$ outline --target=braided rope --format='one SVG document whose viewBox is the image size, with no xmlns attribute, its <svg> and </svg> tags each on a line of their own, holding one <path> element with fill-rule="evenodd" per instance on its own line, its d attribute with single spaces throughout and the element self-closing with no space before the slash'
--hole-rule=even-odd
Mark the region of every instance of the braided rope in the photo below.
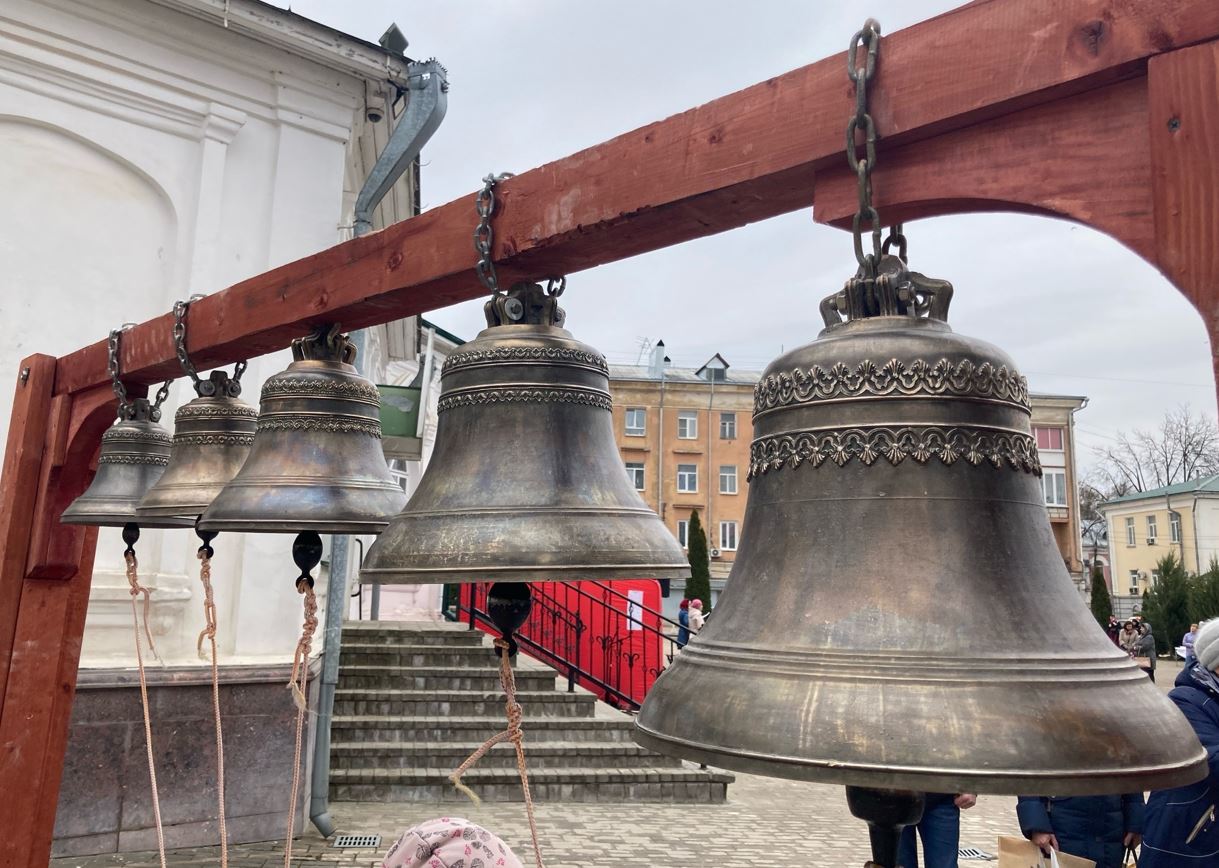
<svg viewBox="0 0 1219 868">
<path fill-rule="evenodd" d="M 477 804 L 482 803 L 477 794 L 461 781 L 461 777 L 483 757 L 492 747 L 505 741 L 511 741 L 514 746 L 537 868 L 544 868 L 540 847 L 532 797 L 529 786 L 527 766 L 524 752 L 522 723 L 523 711 L 517 699 L 514 676 L 508 651 L 509 645 L 505 639 L 497 638 L 494 643 L 496 648 L 500 650 L 500 679 L 506 698 L 507 729 L 489 738 L 448 777 L 455 787 Z"/>
<path fill-rule="evenodd" d="M 313 635 L 318 625 L 316 597 L 310 580 L 298 580 L 296 588 L 304 597 L 304 616 L 302 633 L 295 652 L 291 679 L 288 686 L 292 693 L 297 709 L 293 771 L 284 854 L 284 868 L 290 868 L 294 834 L 296 806 L 300 788 L 302 747 L 305 717 L 307 713 L 307 692 L 308 662 Z"/>
<path fill-rule="evenodd" d="M 218 658 L 216 640 L 216 610 L 211 582 L 211 560 L 206 546 L 197 551 L 200 562 L 200 579 L 204 589 L 204 612 L 206 625 L 199 635 L 197 643 L 197 651 L 201 659 L 209 659 L 202 649 L 205 638 L 210 642 L 210 653 L 213 707 L 216 742 L 216 778 L 221 856 L 220 860 L 221 868 L 228 868 L 228 846 L 226 825 L 224 751 L 221 716 L 218 670 Z"/>
<path fill-rule="evenodd" d="M 140 688 L 146 744 L 146 748 L 159 859 L 161 868 L 166 868 L 166 855 L 153 748 L 147 684 L 140 639 L 139 619 L 135 596 L 144 595 L 144 629 L 151 649 L 155 657 L 148 620 L 150 600 L 150 593 L 148 589 L 140 585 L 138 577 L 138 564 L 134 551 L 129 549 L 125 552 L 126 576 L 130 586 L 130 597 L 132 609 L 134 637 Z"/>
</svg>

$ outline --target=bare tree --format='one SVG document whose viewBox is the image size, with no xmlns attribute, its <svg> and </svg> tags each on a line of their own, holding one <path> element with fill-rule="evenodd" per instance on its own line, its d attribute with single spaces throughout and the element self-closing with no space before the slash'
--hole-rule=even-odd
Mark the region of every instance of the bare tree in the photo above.
<svg viewBox="0 0 1219 868">
<path fill-rule="evenodd" d="M 1095 449 L 1098 459 L 1096 470 L 1099 480 L 1097 487 L 1108 498 L 1149 490 L 1219 473 L 1219 429 L 1212 420 L 1192 411 L 1187 404 L 1166 413 L 1158 428 L 1152 431 L 1119 432 L 1114 445 Z"/>
</svg>

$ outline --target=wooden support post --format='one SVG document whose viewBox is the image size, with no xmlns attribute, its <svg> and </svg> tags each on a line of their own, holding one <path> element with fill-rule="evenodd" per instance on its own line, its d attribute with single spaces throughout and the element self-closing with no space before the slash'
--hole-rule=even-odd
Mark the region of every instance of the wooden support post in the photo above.
<svg viewBox="0 0 1219 868">
<path fill-rule="evenodd" d="M 1163 273 L 1190 299 L 1203 317 L 1211 342 L 1214 371 L 1219 380 L 1219 164 L 1216 160 L 1216 144 L 1219 140 L 1219 40 L 1153 57 L 1148 66 L 1149 124 L 1151 147 L 1151 176 L 1154 207 L 1155 261 Z"/>
</svg>

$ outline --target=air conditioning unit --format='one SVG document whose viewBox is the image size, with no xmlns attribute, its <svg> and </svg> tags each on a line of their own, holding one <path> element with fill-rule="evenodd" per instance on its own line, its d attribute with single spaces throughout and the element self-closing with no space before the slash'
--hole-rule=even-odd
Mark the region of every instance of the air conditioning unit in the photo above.
<svg viewBox="0 0 1219 868">
<path fill-rule="evenodd" d="M 721 551 L 717 548 L 713 548 L 710 552 L 710 558 L 719 558 L 721 555 Z"/>
<path fill-rule="evenodd" d="M 1149 546 L 1154 546 L 1156 543 L 1156 538 L 1152 537 L 1146 539 L 1146 544 Z"/>
</svg>

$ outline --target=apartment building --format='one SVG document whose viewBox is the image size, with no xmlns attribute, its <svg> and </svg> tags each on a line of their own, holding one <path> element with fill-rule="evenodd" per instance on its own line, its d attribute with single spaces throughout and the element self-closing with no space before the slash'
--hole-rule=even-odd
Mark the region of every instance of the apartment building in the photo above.
<svg viewBox="0 0 1219 868">
<path fill-rule="evenodd" d="M 627 471 L 641 495 L 685 548 L 691 514 L 697 510 L 707 536 L 714 598 L 723 586 L 741 542 L 746 498 L 746 479 L 752 435 L 753 390 L 760 373 L 735 370 L 717 353 L 699 368 L 681 368 L 668 365 L 663 342 L 658 342 L 647 365 L 610 365 L 610 377 L 616 438 Z M 676 582 L 670 600 L 681 599 L 681 582 Z"/>
</svg>

